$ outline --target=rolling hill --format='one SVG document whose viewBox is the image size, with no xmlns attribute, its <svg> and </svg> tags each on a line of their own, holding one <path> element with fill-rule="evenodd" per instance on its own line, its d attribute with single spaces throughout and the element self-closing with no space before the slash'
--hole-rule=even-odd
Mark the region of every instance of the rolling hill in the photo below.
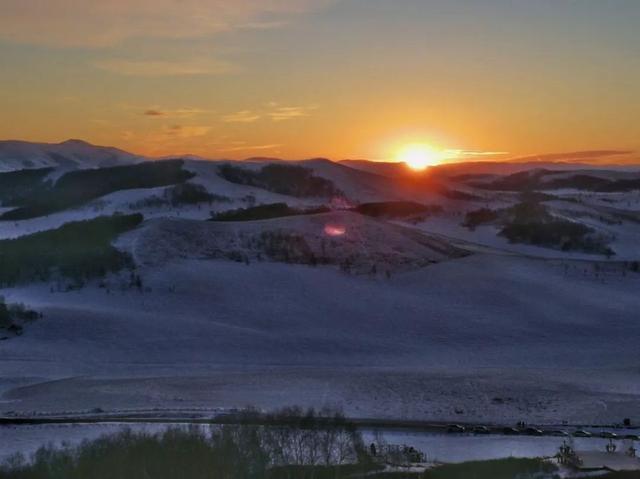
<svg viewBox="0 0 640 479">
<path fill-rule="evenodd" d="M 65 158 L 50 154 L 52 146 L 3 143 L 0 201 L 0 213 L 14 219 L 0 222 L 0 237 L 16 280 L 0 291 L 10 305 L 22 303 L 43 316 L 0 344 L 0 412 L 59 411 L 61 403 L 71 413 L 93 409 L 234 408 L 250 404 L 267 408 L 293 404 L 323 407 L 329 397 L 350 415 L 461 421 L 618 421 L 636 411 L 639 395 L 637 365 L 640 209 L 639 192 L 566 188 L 531 194 L 531 179 L 569 184 L 586 175 L 593 184 L 617 184 L 638 178 L 633 171 L 603 168 L 550 169 L 540 176 L 539 165 L 460 164 L 414 175 L 398 164 L 338 163 L 321 158 L 289 162 L 267 158 L 241 162 L 187 158 L 153 163 L 120 152 L 75 142 L 61 143 Z M 574 248 L 571 232 L 586 232 L 605 241 L 611 251 Z M 515 189 L 486 188 L 491 182 L 516 183 Z M 69 288 L 70 272 L 89 272 Z M 17 209 L 38 206 L 34 214 Z M 517 235 L 502 230 L 515 226 Z"/>
<path fill-rule="evenodd" d="M 131 245 L 127 248 L 140 265 L 163 265 L 175 259 L 225 259 L 244 263 L 271 261 L 294 264 L 339 266 L 344 272 L 378 275 L 413 270 L 449 259 L 462 257 L 468 254 L 464 250 L 453 246 L 444 240 L 353 212 L 338 211 L 333 212 L 254 221 L 230 222 L 207 222 L 191 220 L 161 219 L 150 221 L 142 228 L 122 237 L 120 245 Z"/>
<path fill-rule="evenodd" d="M 37 143 L 13 140 L 0 141 L 0 171 L 11 171 L 25 169 L 45 168 L 80 169 L 104 167 L 131 164 L 144 160 L 144 158 L 113 147 L 96 146 L 81 140 L 72 139 L 59 143 Z"/>
</svg>

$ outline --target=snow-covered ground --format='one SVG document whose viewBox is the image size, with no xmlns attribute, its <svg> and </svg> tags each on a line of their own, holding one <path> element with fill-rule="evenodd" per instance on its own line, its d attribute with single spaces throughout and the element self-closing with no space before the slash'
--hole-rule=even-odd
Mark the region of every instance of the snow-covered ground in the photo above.
<svg viewBox="0 0 640 479">
<path fill-rule="evenodd" d="M 176 258 L 223 258 L 250 261 L 259 261 L 277 258 L 295 263 L 320 263 L 348 266 L 349 270 L 365 274 L 382 274 L 419 268 L 437 262 L 466 255 L 466 251 L 452 246 L 447 241 L 416 232 L 412 229 L 367 217 L 356 213 L 344 211 L 265 220 L 236 222 L 208 222 L 179 219 L 159 219 L 149 222 L 141 228 L 125 235 L 116 243 L 119 248 L 131 253 L 138 264 L 151 265 L 161 265 Z"/>
<path fill-rule="evenodd" d="M 187 160 L 184 167 L 197 174 L 192 180 L 225 199 L 196 205 L 173 207 L 146 201 L 164 196 L 166 188 L 119 191 L 74 209 L 27 221 L 0 222 L 0 238 L 9 238 L 56 227 L 70 221 L 116 213 L 143 212 L 146 222 L 138 229 L 120 237 L 115 245 L 132 253 L 144 282 L 141 290 L 120 287 L 119 278 L 110 278 L 102 289 L 96 281 L 81 290 L 63 293 L 47 284 L 33 284 L 0 291 L 10 301 L 20 301 L 45 313 L 44 318 L 26 326 L 24 335 L 0 343 L 0 413 L 163 408 L 202 408 L 339 404 L 351 416 L 498 422 L 619 422 L 626 417 L 636 417 L 640 391 L 640 320 L 640 274 L 623 269 L 620 260 L 640 260 L 640 211 L 636 192 L 627 195 L 558 191 L 559 200 L 547 203 L 553 214 L 580 221 L 610 237 L 616 254 L 605 269 L 599 256 L 508 243 L 494 226 L 481 226 L 472 231 L 462 226 L 466 212 L 482 207 L 505 208 L 517 203 L 518 194 L 476 190 L 482 200 L 453 200 L 415 186 L 404 190 L 401 182 L 319 159 L 298 162 L 333 182 L 352 201 L 412 200 L 443 206 L 443 212 L 418 223 L 387 222 L 345 212 L 241 223 L 205 223 L 211 212 L 283 201 L 294 207 L 318 206 L 331 199 L 290 197 L 225 181 L 217 173 L 220 162 Z M 330 265 L 311 266 L 276 263 L 263 255 L 257 240 L 270 231 L 302 236 L 316 256 L 330 256 Z M 346 275 L 338 267 L 347 258 L 367 267 Z M 247 264 L 218 259 L 235 250 L 249 256 Z M 250 162 L 241 166 L 258 169 L 265 162 Z M 70 143 L 65 149 L 87 146 Z M 463 258 L 460 249 L 473 254 Z"/>
<path fill-rule="evenodd" d="M 140 156 L 132 154 L 116 148 L 91 145 L 85 141 L 71 139 L 57 144 L 7 140 L 0 141 L 0 171 L 10 171 L 23 169 L 42 168 L 50 167 L 66 169 L 80 169 L 131 164 L 146 159 Z"/>
<path fill-rule="evenodd" d="M 51 293 L 47 285 L 34 285 L 3 291 L 9 301 L 23 301 L 45 312 L 45 318 L 29 325 L 24 336 L 0 344 L 3 390 L 1 411 L 45 411 L 166 407 L 224 407 L 340 404 L 350 416 L 401 417 L 441 420 L 503 422 L 619 422 L 625 417 L 633 417 L 640 394 L 638 364 L 640 360 L 638 311 L 640 276 L 601 278 L 569 272 L 557 262 L 508 256 L 478 255 L 448 261 L 387 279 L 345 275 L 334 268 L 263 263 L 241 264 L 225 261 L 182 260 L 142 271 L 147 292 L 108 290 L 92 287 L 70 293 Z"/>
</svg>

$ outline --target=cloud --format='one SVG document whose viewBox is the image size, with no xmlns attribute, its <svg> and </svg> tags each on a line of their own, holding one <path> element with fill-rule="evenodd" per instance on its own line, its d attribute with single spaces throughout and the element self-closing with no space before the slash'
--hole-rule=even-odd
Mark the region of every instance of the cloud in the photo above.
<svg viewBox="0 0 640 479">
<path fill-rule="evenodd" d="M 284 121 L 310 116 L 310 111 L 315 109 L 318 107 L 307 107 L 292 106 L 288 107 L 277 107 L 273 110 L 266 114 L 275 122 Z"/>
<path fill-rule="evenodd" d="M 212 129 L 210 126 L 204 126 L 192 125 L 188 126 L 180 125 L 172 125 L 172 126 L 165 128 L 165 134 L 171 137 L 183 139 L 190 138 L 199 137 L 207 135 Z"/>
<path fill-rule="evenodd" d="M 491 156 L 489 157 L 509 155 L 509 152 L 503 151 L 481 151 L 473 150 L 469 151 L 465 150 L 452 150 L 457 152 L 460 156 L 471 157 L 484 157 Z"/>
<path fill-rule="evenodd" d="M 264 145 L 257 145 L 239 146 L 231 147 L 219 150 L 220 151 L 232 152 L 239 151 L 256 151 L 273 149 L 278 148 L 282 146 L 282 144 L 266 144 Z"/>
<path fill-rule="evenodd" d="M 261 115 L 254 112 L 250 110 L 243 110 L 224 116 L 223 121 L 227 123 L 251 123 L 256 121 L 260 119 Z"/>
<path fill-rule="evenodd" d="M 108 59 L 95 62 L 94 66 L 105 71 L 116 74 L 128 76 L 153 77 L 172 76 L 223 75 L 234 71 L 234 67 L 227 63 L 212 59 L 197 59 L 170 61 L 160 60 L 139 60 L 117 59 Z"/>
<path fill-rule="evenodd" d="M 189 117 L 209 112 L 210 111 L 196 108 L 164 109 L 158 108 L 151 108 L 146 110 L 141 113 L 145 116 L 156 118 L 182 118 Z"/>
<path fill-rule="evenodd" d="M 634 151 L 630 150 L 586 150 L 584 151 L 579 151 L 559 153 L 553 153 L 536 155 L 532 155 L 510 159 L 509 161 L 520 162 L 551 161 L 579 161 L 584 160 L 591 161 L 614 156 L 634 154 Z"/>
<path fill-rule="evenodd" d="M 509 154 L 507 151 L 491 151 L 473 150 L 451 149 L 447 149 L 442 152 L 444 159 L 449 160 L 479 161 L 487 160 L 492 161 L 496 159 L 496 157 L 502 157 Z"/>
<path fill-rule="evenodd" d="M 141 38 L 165 38 L 174 39 L 207 37 L 220 32 L 239 29 L 274 28 L 285 23 L 289 16 L 324 7 L 334 0 L 109 0 L 2 0 L 2 13 L 0 17 L 0 38 L 14 42 L 59 47 L 99 48 L 113 46 L 130 39 Z"/>
<path fill-rule="evenodd" d="M 317 109 L 317 106 L 306 107 L 296 106 L 280 106 L 274 102 L 270 102 L 266 105 L 270 108 L 265 111 L 259 112 L 251 110 L 243 110 L 224 116 L 222 121 L 229 123 L 253 123 L 263 118 L 267 118 L 277 122 L 291 120 L 310 116 L 310 111 Z"/>
</svg>

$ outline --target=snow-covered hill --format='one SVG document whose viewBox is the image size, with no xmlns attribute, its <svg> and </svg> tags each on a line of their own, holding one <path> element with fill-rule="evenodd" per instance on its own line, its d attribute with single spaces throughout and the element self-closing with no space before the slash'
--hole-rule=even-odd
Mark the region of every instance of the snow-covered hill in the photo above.
<svg viewBox="0 0 640 479">
<path fill-rule="evenodd" d="M 350 167 L 340 162 L 335 162 L 325 159 L 311 159 L 285 162 L 281 160 L 265 159 L 254 159 L 250 161 L 235 162 L 229 161 L 186 161 L 187 169 L 197 173 L 197 181 L 224 190 L 234 189 L 238 193 L 238 187 L 220 178 L 218 170 L 221 165 L 229 164 L 241 169 L 255 171 L 269 164 L 286 165 L 296 165 L 310 170 L 314 175 L 331 181 L 335 187 L 343 193 L 344 197 L 352 203 L 387 201 L 408 200 L 431 204 L 444 204 L 450 201 L 451 186 L 464 189 L 464 185 L 449 184 L 448 182 L 431 181 L 430 184 L 408 184 L 404 181 L 360 169 Z M 256 194 L 255 188 L 244 185 L 240 187 L 247 193 Z M 297 202 L 299 199 L 289 197 L 289 201 Z M 267 192 L 272 198 L 273 192 Z M 264 198 L 264 189 L 262 194 Z"/>
<path fill-rule="evenodd" d="M 23 335 L 0 342 L 0 412 L 103 408 L 228 407 L 339 404 L 352 416 L 378 416 L 455 421 L 616 421 L 632 416 L 640 397 L 638 333 L 640 236 L 640 192 L 555 189 L 537 197 L 550 218 L 583 225 L 608 241 L 616 256 L 511 242 L 499 234 L 504 224 L 494 220 L 464 227 L 467 213 L 483 208 L 502 214 L 527 200 L 522 190 L 491 190 L 475 183 L 504 178 L 524 165 L 461 165 L 420 175 L 409 172 L 401 165 L 333 162 L 320 158 L 289 163 L 264 157 L 242 162 L 188 158 L 180 166 L 190 174 L 160 185 L 113 187 L 109 192 L 30 219 L 0 222 L 0 240 L 55 228 L 66 223 L 116 213 L 143 213 L 145 222 L 116 239 L 114 246 L 131 254 L 137 268 L 82 282 L 83 289 L 68 291 L 64 280 L 20 285 L 0 291 L 11 302 L 21 302 L 44 313 L 44 318 L 27 325 Z M 73 141 L 54 146 L 1 142 L 0 169 L 54 167 L 46 179 L 60 179 L 65 171 L 145 160 L 120 151 Z M 253 221 L 208 221 L 212 213 L 286 202 L 285 210 L 328 207 L 330 212 Z M 344 209 L 363 202 L 413 201 L 429 206 L 423 216 L 375 218 Z M 25 174 L 4 173 L 5 184 L 24 184 L 38 200 L 42 185 Z M 638 177 L 634 172 L 593 168 L 582 173 L 618 182 Z M 196 198 L 174 200 L 186 180 Z M 290 188 L 289 179 L 301 178 L 308 188 Z M 549 176 L 562 179 L 577 174 L 571 169 Z M 309 170 L 293 172 L 281 170 L 292 165 Z M 260 176 L 263 167 L 281 165 Z M 225 165 L 236 175 L 220 174 Z"/>
<path fill-rule="evenodd" d="M 113 147 L 96 146 L 81 140 L 68 140 L 58 144 L 38 143 L 12 140 L 0 141 L 0 171 L 12 171 L 24 169 L 47 168 L 61 168 L 66 170 L 92 168 L 130 164 L 143 160 L 144 158 Z"/>
<path fill-rule="evenodd" d="M 464 250 L 450 245 L 447 241 L 411 229 L 346 211 L 338 211 L 329 213 L 244 222 L 222 222 L 168 219 L 157 219 L 149 222 L 142 228 L 122 237 L 120 245 L 129 250 L 140 265 L 163 265 L 177 259 L 226 259 L 240 262 L 273 261 L 312 265 L 337 265 L 348 272 L 383 276 L 389 273 L 416 269 L 448 259 L 463 257 L 467 254 Z"/>
</svg>

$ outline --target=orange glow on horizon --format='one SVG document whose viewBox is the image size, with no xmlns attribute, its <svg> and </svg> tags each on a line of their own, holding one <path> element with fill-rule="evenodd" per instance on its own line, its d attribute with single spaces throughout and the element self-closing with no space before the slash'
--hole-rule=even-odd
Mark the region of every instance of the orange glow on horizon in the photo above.
<svg viewBox="0 0 640 479">
<path fill-rule="evenodd" d="M 237 160 L 260 157 L 294 160 L 321 157 L 339 160 L 402 161 L 415 171 L 448 162 L 516 159 L 537 155 L 613 150 L 628 151 L 628 155 L 567 155 L 565 161 L 640 165 L 640 132 L 637 119 L 640 94 L 636 79 L 640 77 L 640 42 L 635 42 L 640 2 L 622 2 L 607 10 L 597 2 L 436 2 L 405 0 L 410 8 L 391 8 L 392 1 L 372 9 L 363 2 L 328 0 L 161 0 L 83 0 L 81 9 L 72 0 L 3 1 L 0 19 L 0 105 L 0 139 L 58 143 L 72 137 L 150 157 L 198 156 L 206 159 Z M 410 145 L 420 147 L 402 160 L 399 153 Z M 425 56 L 424 45 L 434 46 Z M 461 23 L 474 28 L 460 30 Z"/>
<path fill-rule="evenodd" d="M 403 147 L 397 154 L 397 160 L 404 163 L 411 169 L 415 171 L 421 171 L 431 166 L 439 165 L 443 162 L 454 157 L 446 151 L 437 149 L 427 144 L 411 144 Z"/>
</svg>

